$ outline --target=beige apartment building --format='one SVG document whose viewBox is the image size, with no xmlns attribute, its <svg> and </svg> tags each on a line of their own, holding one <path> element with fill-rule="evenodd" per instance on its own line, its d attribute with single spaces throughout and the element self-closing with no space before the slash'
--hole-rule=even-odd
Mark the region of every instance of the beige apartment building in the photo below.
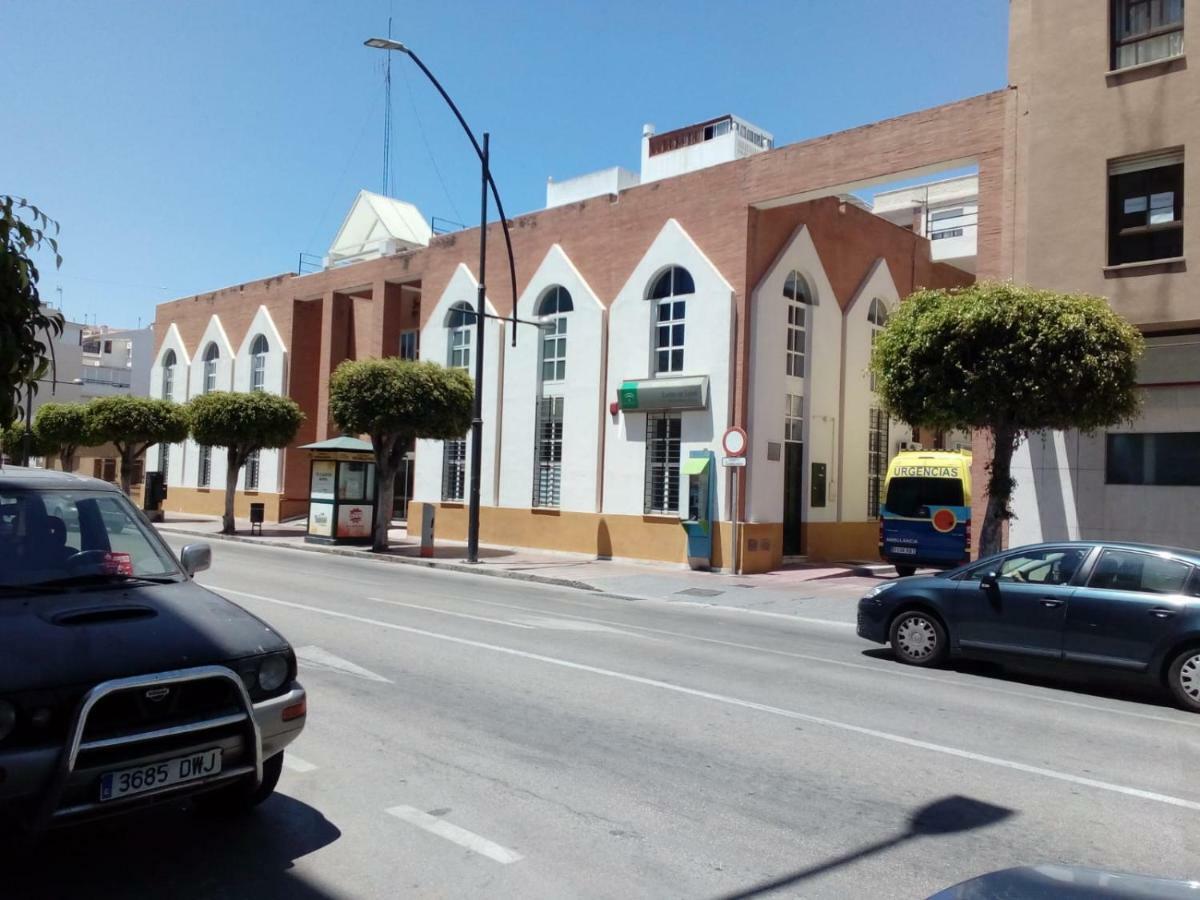
<svg viewBox="0 0 1200 900">
<path fill-rule="evenodd" d="M 1050 433 L 1034 436 L 1020 452 L 1014 474 L 1019 483 L 1010 543 L 1069 537 L 1116 537 L 1191 547 L 1200 546 L 1200 344 L 1200 229 L 1186 223 L 1200 191 L 1200 74 L 1186 56 L 1184 0 L 1012 0 L 1010 30 L 1010 81 L 1013 98 L 1013 249 L 1011 279 L 1042 287 L 1099 294 L 1146 334 L 1148 350 L 1141 369 L 1144 409 L 1135 423 L 1092 435 Z"/>
</svg>

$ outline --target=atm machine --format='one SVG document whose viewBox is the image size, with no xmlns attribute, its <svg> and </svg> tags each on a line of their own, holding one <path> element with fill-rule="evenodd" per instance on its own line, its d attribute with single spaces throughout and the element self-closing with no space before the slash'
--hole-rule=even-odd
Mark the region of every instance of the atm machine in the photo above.
<svg viewBox="0 0 1200 900">
<path fill-rule="evenodd" d="M 680 512 L 681 523 L 687 537 L 687 556 L 690 567 L 697 570 L 706 570 L 711 568 L 716 469 L 714 452 L 708 450 L 692 450 L 681 466 Z"/>
</svg>

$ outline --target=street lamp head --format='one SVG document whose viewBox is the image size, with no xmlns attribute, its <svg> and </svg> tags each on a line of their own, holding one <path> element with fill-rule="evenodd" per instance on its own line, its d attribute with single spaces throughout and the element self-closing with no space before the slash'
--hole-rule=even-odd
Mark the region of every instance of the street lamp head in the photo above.
<svg viewBox="0 0 1200 900">
<path fill-rule="evenodd" d="M 364 42 L 365 46 L 378 49 L 399 51 L 405 53 L 409 52 L 408 48 L 403 43 L 387 38 L 374 37 L 369 39 Z"/>
</svg>

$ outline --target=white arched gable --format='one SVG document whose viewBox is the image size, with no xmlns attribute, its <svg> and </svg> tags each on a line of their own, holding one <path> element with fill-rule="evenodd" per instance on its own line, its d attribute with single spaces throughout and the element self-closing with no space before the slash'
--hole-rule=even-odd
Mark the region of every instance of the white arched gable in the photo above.
<svg viewBox="0 0 1200 900">
<path fill-rule="evenodd" d="M 574 307 L 566 315 L 566 378 L 545 389 L 546 394 L 563 397 L 563 445 L 559 509 L 590 512 L 597 511 L 601 408 L 603 399 L 601 377 L 605 322 L 604 308 L 596 294 L 559 245 L 551 245 L 517 302 L 517 317 L 527 321 L 537 320 L 539 303 L 549 290 L 558 285 L 569 292 Z M 536 400 L 543 389 L 540 374 L 542 336 L 533 326 L 518 324 L 517 347 L 506 346 L 504 373 L 504 414 L 501 463 L 500 505 L 527 509 L 533 502 Z"/>
<path fill-rule="evenodd" d="M 150 371 L 149 392 L 152 398 L 162 398 L 163 384 L 163 363 L 169 352 L 174 352 L 176 361 L 174 369 L 173 398 L 174 402 L 182 403 L 188 399 L 188 392 L 190 357 L 176 324 L 171 323 L 166 332 Z"/>
<path fill-rule="evenodd" d="M 483 401 L 483 435 L 481 483 L 481 499 L 484 504 L 496 505 L 497 470 L 496 439 L 500 406 L 499 374 L 504 352 L 505 326 L 495 318 L 487 318 L 484 325 L 485 337 Z M 451 308 L 459 302 L 465 302 L 474 310 L 477 299 L 478 282 L 467 266 L 459 263 L 422 327 L 420 342 L 420 357 L 446 366 L 448 359 L 448 331 L 446 324 Z M 413 499 L 426 502 L 439 502 L 442 498 L 443 441 L 419 440 L 417 444 Z M 473 379 L 475 371 L 476 348 L 472 329 L 472 353 L 468 373 Z M 485 297 L 485 311 L 491 315 L 497 315 L 495 307 Z M 471 456 L 470 440 L 468 436 L 467 459 Z M 469 487 L 470 471 L 464 477 Z"/>
<path fill-rule="evenodd" d="M 785 416 L 789 394 L 801 397 L 804 471 L 811 471 L 810 462 L 827 464 L 827 497 L 835 499 L 839 477 L 834 452 L 839 411 L 842 311 L 807 225 L 798 226 L 752 292 L 750 312 L 751 363 L 748 420 L 747 516 L 751 522 L 783 522 Z M 812 295 L 812 304 L 806 307 L 804 377 L 789 375 L 787 367 L 788 311 L 794 301 L 785 294 L 791 273 L 798 271 Z M 831 499 L 824 508 L 809 509 L 807 491 L 802 491 L 803 521 L 834 520 L 836 510 Z"/>
<path fill-rule="evenodd" d="M 267 308 L 260 305 L 244 336 L 235 358 L 233 373 L 233 390 L 243 392 L 251 390 L 252 361 L 251 354 L 255 341 L 260 335 L 266 339 L 268 348 L 263 389 L 269 393 L 286 394 L 287 350 L 282 337 Z"/>
<path fill-rule="evenodd" d="M 681 455 L 685 460 L 691 450 L 711 450 L 720 455 L 720 439 L 732 420 L 730 381 L 733 348 L 734 288 L 675 219 L 667 220 L 630 274 L 609 308 L 607 377 L 604 397 L 615 399 L 622 381 L 652 378 L 652 321 L 657 304 L 647 298 L 653 279 L 673 265 L 685 268 L 692 278 L 695 292 L 686 298 L 684 357 L 680 376 L 709 376 L 708 404 L 706 409 L 681 412 Z M 623 474 L 605 479 L 603 509 L 608 513 L 639 515 L 644 513 L 644 486 L 646 413 L 624 412 L 615 422 L 605 415 L 605 470 Z M 718 466 L 716 508 L 719 518 L 729 519 L 725 485 L 727 470 Z"/>
<path fill-rule="evenodd" d="M 201 338 L 196 344 L 189 368 L 189 396 L 195 396 L 204 392 L 204 371 L 205 357 L 210 345 L 215 344 L 219 353 L 216 370 L 216 390 L 232 391 L 232 378 L 234 366 L 234 349 L 218 316 L 213 314 Z"/>
</svg>

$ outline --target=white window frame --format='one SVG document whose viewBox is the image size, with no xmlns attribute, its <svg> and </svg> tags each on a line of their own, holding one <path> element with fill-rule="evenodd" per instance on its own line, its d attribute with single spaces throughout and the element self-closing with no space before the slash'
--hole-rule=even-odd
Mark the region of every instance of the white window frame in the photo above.
<svg viewBox="0 0 1200 900">
<path fill-rule="evenodd" d="M 475 312 L 466 302 L 459 302 L 452 307 L 447 316 L 447 367 L 461 369 L 470 372 L 472 349 L 472 332 L 475 326 Z"/>
<path fill-rule="evenodd" d="M 203 380 L 202 393 L 206 394 L 216 390 L 217 376 L 217 365 L 220 358 L 220 350 L 216 342 L 210 342 L 205 350 L 203 358 Z"/>
<path fill-rule="evenodd" d="M 250 385 L 251 392 L 258 391 L 265 391 L 266 357 L 270 350 L 270 346 L 265 335 L 259 333 L 251 344 L 250 357 L 251 366 Z"/>
</svg>

